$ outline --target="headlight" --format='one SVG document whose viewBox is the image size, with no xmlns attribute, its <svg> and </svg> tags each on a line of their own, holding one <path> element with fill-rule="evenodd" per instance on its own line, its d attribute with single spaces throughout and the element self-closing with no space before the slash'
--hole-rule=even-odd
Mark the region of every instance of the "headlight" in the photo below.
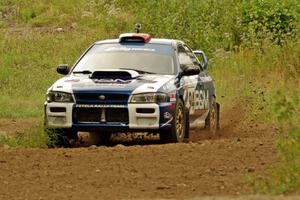
<svg viewBox="0 0 300 200">
<path fill-rule="evenodd" d="M 61 92 L 49 92 L 47 95 L 47 102 L 74 102 L 72 95 L 73 94 Z"/>
<path fill-rule="evenodd" d="M 169 96 L 167 94 L 161 93 L 142 93 L 144 94 L 139 94 L 133 95 L 130 101 L 132 103 L 160 103 L 169 102 L 170 100 Z"/>
</svg>

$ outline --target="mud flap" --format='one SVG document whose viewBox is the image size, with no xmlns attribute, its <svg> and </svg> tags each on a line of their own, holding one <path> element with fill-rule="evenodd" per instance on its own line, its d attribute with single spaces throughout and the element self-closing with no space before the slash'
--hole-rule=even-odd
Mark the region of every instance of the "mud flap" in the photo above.
<svg viewBox="0 0 300 200">
<path fill-rule="evenodd" d="M 188 142 L 189 140 L 189 133 L 190 127 L 189 116 L 189 112 L 187 108 L 186 111 L 186 119 L 185 130 L 185 134 L 184 138 L 185 142 Z"/>
<path fill-rule="evenodd" d="M 217 129 L 220 130 L 220 104 L 218 103 L 216 103 L 217 107 Z"/>
</svg>

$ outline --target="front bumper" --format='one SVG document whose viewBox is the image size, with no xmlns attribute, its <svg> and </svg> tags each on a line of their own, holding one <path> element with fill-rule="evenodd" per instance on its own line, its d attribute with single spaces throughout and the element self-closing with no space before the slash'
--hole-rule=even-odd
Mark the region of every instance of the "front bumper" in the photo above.
<svg viewBox="0 0 300 200">
<path fill-rule="evenodd" d="M 47 101 L 44 105 L 45 111 L 45 117 L 46 123 L 48 127 L 67 128 L 72 128 L 72 123 L 73 125 L 72 118 L 73 108 L 74 104 L 72 103 L 55 103 L 57 102 L 47 103 Z"/>
<path fill-rule="evenodd" d="M 166 103 L 158 105 L 154 103 L 148 104 L 138 104 L 116 105 L 108 105 L 110 104 L 102 105 L 64 103 L 55 103 L 53 102 L 49 103 L 45 102 L 45 118 L 47 126 L 51 128 L 71 128 L 78 131 L 98 131 L 121 132 L 139 132 L 156 131 L 170 129 L 174 114 L 174 103 Z M 84 121 L 84 119 L 79 120 L 79 111 L 81 107 L 88 108 L 95 116 L 95 109 L 99 114 L 99 120 L 89 121 Z M 108 116 L 121 114 L 120 109 L 122 108 L 128 116 L 128 119 L 123 121 L 116 121 L 108 120 Z M 103 109 L 106 110 L 103 115 Z"/>
</svg>

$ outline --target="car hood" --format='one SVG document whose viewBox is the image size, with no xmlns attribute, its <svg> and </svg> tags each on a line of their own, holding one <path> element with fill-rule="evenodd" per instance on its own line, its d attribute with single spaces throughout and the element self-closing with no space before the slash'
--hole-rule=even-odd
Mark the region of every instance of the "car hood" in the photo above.
<svg viewBox="0 0 300 200">
<path fill-rule="evenodd" d="M 139 74 L 135 76 L 129 78 L 125 78 L 119 77 L 113 78 L 109 77 L 109 78 L 104 77 L 98 78 L 90 78 L 90 75 L 78 74 L 73 75 L 69 75 L 62 78 L 53 84 L 53 86 L 48 90 L 66 92 L 70 93 L 93 92 L 107 92 L 111 91 L 115 93 L 123 93 L 123 92 L 135 94 L 139 93 L 156 92 L 161 90 L 164 85 L 170 85 L 171 82 L 174 83 L 174 75 L 168 75 L 146 74 Z"/>
</svg>

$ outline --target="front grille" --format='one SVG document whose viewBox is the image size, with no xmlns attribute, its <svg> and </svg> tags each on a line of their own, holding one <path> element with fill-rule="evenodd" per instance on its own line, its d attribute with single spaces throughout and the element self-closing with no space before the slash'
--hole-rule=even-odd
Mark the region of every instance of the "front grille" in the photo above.
<svg viewBox="0 0 300 200">
<path fill-rule="evenodd" d="M 101 122 L 102 109 L 104 109 L 104 108 L 81 108 L 77 108 L 75 113 L 74 114 L 74 120 L 78 123 L 105 123 L 108 122 L 108 123 L 112 122 L 121 123 L 128 123 L 129 121 L 128 112 L 127 108 L 105 108 L 105 116 L 104 119 L 106 120 L 103 122 L 104 121 Z"/>
<path fill-rule="evenodd" d="M 106 102 L 119 103 L 127 103 L 129 96 L 128 94 L 114 94 L 96 93 L 78 93 L 74 95 L 76 96 L 75 97 L 77 102 L 95 102 L 102 103 Z"/>
</svg>

